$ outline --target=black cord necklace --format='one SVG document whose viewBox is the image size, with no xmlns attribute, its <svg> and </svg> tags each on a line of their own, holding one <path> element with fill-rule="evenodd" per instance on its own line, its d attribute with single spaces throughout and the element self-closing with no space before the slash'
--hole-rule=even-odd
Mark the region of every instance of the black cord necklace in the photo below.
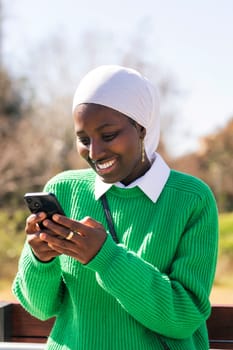
<svg viewBox="0 0 233 350">
<path fill-rule="evenodd" d="M 106 196 L 106 194 L 105 194 L 100 198 L 102 203 L 102 204 L 106 218 L 108 224 L 109 230 L 113 238 L 116 243 L 119 243 L 114 226 L 114 224 L 110 210 Z"/>
</svg>

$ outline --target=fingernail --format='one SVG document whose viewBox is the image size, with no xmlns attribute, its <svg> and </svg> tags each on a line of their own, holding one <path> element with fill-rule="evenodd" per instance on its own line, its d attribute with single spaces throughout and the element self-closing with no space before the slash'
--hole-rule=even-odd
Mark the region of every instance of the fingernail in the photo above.
<svg viewBox="0 0 233 350">
<path fill-rule="evenodd" d="M 43 240 L 47 239 L 46 238 L 46 234 L 45 233 L 41 233 L 40 235 L 40 239 Z"/>
<path fill-rule="evenodd" d="M 44 221 L 43 219 L 43 225 L 47 227 L 47 226 L 49 222 L 46 218 Z"/>
</svg>

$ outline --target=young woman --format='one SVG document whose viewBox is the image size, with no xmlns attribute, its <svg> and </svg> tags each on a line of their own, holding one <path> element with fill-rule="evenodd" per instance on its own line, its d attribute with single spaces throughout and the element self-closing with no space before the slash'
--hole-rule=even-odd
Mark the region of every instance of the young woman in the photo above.
<svg viewBox="0 0 233 350">
<path fill-rule="evenodd" d="M 52 221 L 47 219 L 45 212 L 28 216 L 26 225 L 27 241 L 23 250 L 13 288 L 15 294 L 26 309 L 41 320 L 56 316 L 56 321 L 46 346 L 50 350 L 147 350 L 151 349 L 190 350 L 205 350 L 209 349 L 206 321 L 210 314 L 209 297 L 214 277 L 217 253 L 218 228 L 216 204 L 209 187 L 197 178 L 171 170 L 156 151 L 159 140 L 159 107 L 158 94 L 148 80 L 132 69 L 112 65 L 99 67 L 86 75 L 78 86 L 73 103 L 73 114 L 78 152 L 91 167 L 85 170 L 67 171 L 57 175 L 47 183 L 44 190 L 55 193 L 67 216 L 55 214 Z M 45 229 L 41 230 L 38 224 L 42 221 Z"/>
</svg>

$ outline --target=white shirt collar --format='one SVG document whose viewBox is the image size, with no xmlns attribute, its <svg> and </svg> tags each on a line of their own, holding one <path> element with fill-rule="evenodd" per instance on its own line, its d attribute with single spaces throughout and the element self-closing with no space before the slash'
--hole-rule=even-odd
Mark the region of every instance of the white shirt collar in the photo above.
<svg viewBox="0 0 233 350">
<path fill-rule="evenodd" d="M 137 186 L 155 203 L 162 191 L 167 181 L 170 174 L 170 168 L 159 154 L 155 152 L 155 159 L 152 165 L 148 171 L 142 176 L 127 186 L 125 186 L 121 183 L 109 184 L 102 181 L 99 176 L 96 176 L 95 187 L 95 199 L 97 200 L 105 193 L 114 185 L 118 187 L 126 188 L 131 188 Z"/>
</svg>

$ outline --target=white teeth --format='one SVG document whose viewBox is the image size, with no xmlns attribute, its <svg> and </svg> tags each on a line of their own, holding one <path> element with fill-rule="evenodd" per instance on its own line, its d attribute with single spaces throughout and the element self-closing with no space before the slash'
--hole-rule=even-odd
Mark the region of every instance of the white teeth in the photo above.
<svg viewBox="0 0 233 350">
<path fill-rule="evenodd" d="M 98 163 L 98 168 L 102 170 L 103 169 L 105 169 L 112 166 L 115 162 L 116 161 L 108 161 L 108 162 L 101 164 Z"/>
</svg>

